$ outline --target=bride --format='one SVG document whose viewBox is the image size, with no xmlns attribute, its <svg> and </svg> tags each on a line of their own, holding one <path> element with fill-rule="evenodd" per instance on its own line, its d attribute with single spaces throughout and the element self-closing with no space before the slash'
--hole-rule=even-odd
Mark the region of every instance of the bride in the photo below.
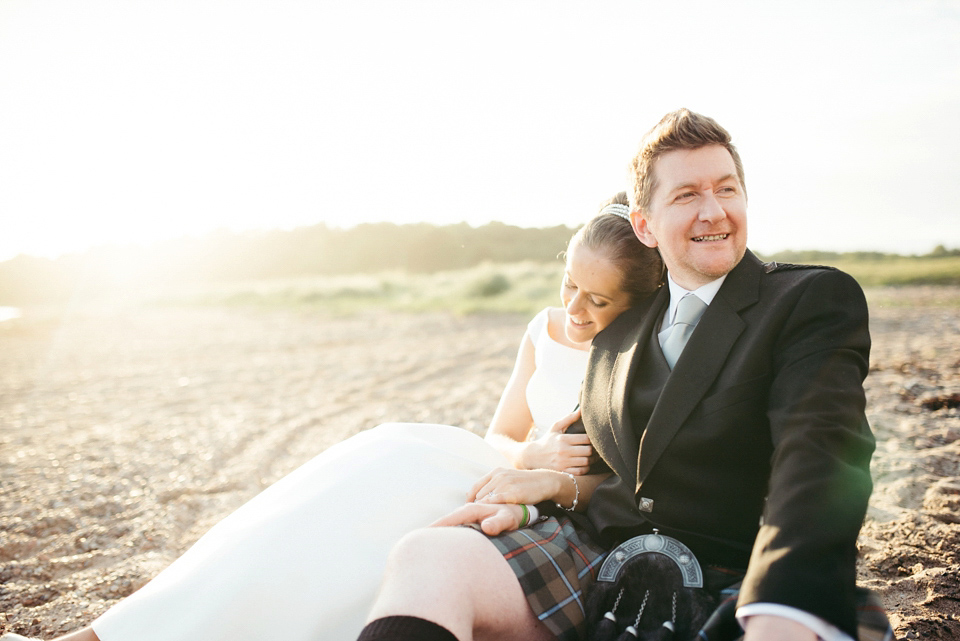
<svg viewBox="0 0 960 641">
<path fill-rule="evenodd" d="M 148 584 L 79 631 L 60 637 L 57 641 L 222 641 L 235 639 L 301 641 L 356 639 L 376 592 L 389 550 L 403 534 L 431 523 L 463 504 L 472 484 L 493 468 L 548 469 L 560 474 L 585 475 L 593 453 L 586 435 L 563 433 L 575 418 L 579 389 L 593 337 L 634 302 L 662 284 L 662 264 L 657 253 L 637 241 L 629 224 L 626 196 L 622 191 L 571 238 L 560 293 L 564 308 L 545 308 L 529 322 L 511 375 L 484 439 L 457 427 L 427 424 L 385 424 L 361 433 L 331 447 L 249 501 L 206 533 L 198 542 Z M 0 641 L 25 638 L 8 633 Z"/>
</svg>

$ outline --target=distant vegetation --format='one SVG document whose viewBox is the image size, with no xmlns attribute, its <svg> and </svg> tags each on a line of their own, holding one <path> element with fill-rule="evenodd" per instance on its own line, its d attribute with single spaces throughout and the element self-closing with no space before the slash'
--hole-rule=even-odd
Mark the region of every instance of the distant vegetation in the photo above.
<svg viewBox="0 0 960 641">
<path fill-rule="evenodd" d="M 343 230 L 320 225 L 296 230 L 240 234 L 221 232 L 202 238 L 163 242 L 148 248 L 105 247 L 53 260 L 24 256 L 0 263 L 0 305 L 21 306 L 55 304 L 102 299 L 163 303 L 293 307 L 308 306 L 343 312 L 369 307 L 406 310 L 445 309 L 462 312 L 483 310 L 529 312 L 556 302 L 561 266 L 558 258 L 574 230 L 563 226 L 539 229 L 515 227 L 496 222 L 477 228 L 464 224 L 439 227 L 427 224 L 401 225 L 380 222 Z M 960 250 L 941 247 L 922 257 L 868 252 L 784 252 L 762 256 L 763 260 L 836 266 L 852 274 L 864 287 L 884 285 L 960 285 Z"/>
<path fill-rule="evenodd" d="M 960 285 L 960 249 L 948 250 L 942 246 L 938 246 L 931 253 L 920 256 L 907 256 L 875 252 L 848 252 L 844 253 L 813 251 L 786 251 L 762 257 L 767 260 L 789 263 L 818 264 L 836 267 L 852 275 L 864 287 L 888 285 Z"/>
<path fill-rule="evenodd" d="M 163 304 L 298 309 L 318 309 L 337 314 L 347 314 L 370 308 L 413 312 L 442 310 L 462 314 L 481 312 L 514 312 L 529 315 L 549 305 L 559 305 L 559 286 L 563 267 L 558 259 L 551 262 L 486 263 L 470 268 L 421 274 L 401 272 L 385 272 L 377 274 L 317 276 L 212 284 L 194 291 L 165 296 L 153 301 Z"/>
<path fill-rule="evenodd" d="M 521 228 L 494 222 L 477 228 L 464 224 L 441 226 L 425 224 L 398 225 L 389 223 L 365 224 L 346 230 L 319 225 L 293 230 L 241 234 L 220 232 L 200 238 L 162 242 L 150 247 L 104 247 L 52 260 L 22 256 L 0 263 L 0 305 L 26 305 L 61 301 L 74 297 L 152 291 L 161 292 L 244 281 L 286 279 L 306 276 L 400 272 L 412 274 L 464 269 L 486 263 L 555 262 L 574 230 L 564 226 L 548 228 Z"/>
</svg>

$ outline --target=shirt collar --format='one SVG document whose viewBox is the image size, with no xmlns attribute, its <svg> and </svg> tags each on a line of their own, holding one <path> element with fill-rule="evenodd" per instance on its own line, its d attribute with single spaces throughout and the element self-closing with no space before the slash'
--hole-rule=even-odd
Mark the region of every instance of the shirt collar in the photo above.
<svg viewBox="0 0 960 641">
<path fill-rule="evenodd" d="M 668 271 L 667 277 L 668 285 L 670 292 L 670 303 L 662 327 L 665 329 L 673 324 L 677 306 L 681 298 L 686 294 L 691 293 L 698 297 L 707 305 L 711 303 L 725 279 L 726 274 L 717 279 L 706 284 L 692 291 L 686 289 L 675 283 Z"/>
</svg>

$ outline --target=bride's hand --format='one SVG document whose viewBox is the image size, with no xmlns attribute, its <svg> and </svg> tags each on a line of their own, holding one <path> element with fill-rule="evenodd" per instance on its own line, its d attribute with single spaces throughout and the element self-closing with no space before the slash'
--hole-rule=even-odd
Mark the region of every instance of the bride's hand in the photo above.
<svg viewBox="0 0 960 641">
<path fill-rule="evenodd" d="M 590 465 L 594 457 L 594 452 L 588 436 L 582 433 L 566 434 L 566 430 L 581 417 L 579 409 L 556 422 L 544 437 L 528 443 L 523 453 L 521 464 L 527 470 L 546 469 L 567 472 L 576 475 L 584 475 L 588 473 Z"/>
<path fill-rule="evenodd" d="M 466 498 L 467 503 L 475 502 L 486 504 L 533 504 L 553 499 L 560 492 L 564 479 L 568 484 L 570 478 L 551 470 L 519 470 L 511 468 L 496 468 L 481 478 L 469 491 Z"/>
<path fill-rule="evenodd" d="M 486 535 L 494 536 L 504 532 L 519 529 L 520 524 L 523 514 L 522 508 L 518 505 L 498 505 L 475 503 L 468 503 L 431 524 L 431 527 L 477 524 Z"/>
</svg>

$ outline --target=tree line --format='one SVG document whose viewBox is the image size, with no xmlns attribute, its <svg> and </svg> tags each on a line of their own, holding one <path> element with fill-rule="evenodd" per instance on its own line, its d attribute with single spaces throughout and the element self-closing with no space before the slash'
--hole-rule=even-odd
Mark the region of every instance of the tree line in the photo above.
<svg viewBox="0 0 960 641">
<path fill-rule="evenodd" d="M 575 229 L 564 226 L 544 228 L 524 228 L 493 222 L 476 228 L 464 223 L 452 225 L 374 223 L 343 229 L 320 224 L 286 231 L 278 230 L 250 233 L 214 232 L 199 238 L 184 238 L 161 242 L 145 247 L 102 247 L 53 259 L 21 255 L 0 264 L 0 305 L 18 305 L 59 301 L 80 291 L 97 291 L 137 282 L 144 286 L 220 282 L 303 276 L 400 271 L 419 273 L 468 268 L 485 262 L 552 261 L 562 252 Z"/>
<path fill-rule="evenodd" d="M 296 229 L 243 233 L 219 231 L 197 238 L 184 238 L 156 243 L 150 246 L 105 246 L 51 260 L 23 255 L 0 263 L 0 305 L 21 305 L 64 301 L 73 296 L 113 291 L 118 287 L 149 288 L 288 277 L 386 272 L 425 273 L 469 268 L 482 263 L 507 263 L 557 260 L 575 229 L 567 227 L 525 228 L 494 222 L 475 228 L 465 223 L 441 226 L 424 223 L 399 225 L 386 223 L 361 224 L 345 230 L 321 224 Z M 831 265 L 842 259 L 862 263 L 878 262 L 902 256 L 878 252 L 784 251 L 761 258 L 785 262 Z M 960 250 L 940 246 L 922 258 L 948 258 L 960 256 Z"/>
</svg>

